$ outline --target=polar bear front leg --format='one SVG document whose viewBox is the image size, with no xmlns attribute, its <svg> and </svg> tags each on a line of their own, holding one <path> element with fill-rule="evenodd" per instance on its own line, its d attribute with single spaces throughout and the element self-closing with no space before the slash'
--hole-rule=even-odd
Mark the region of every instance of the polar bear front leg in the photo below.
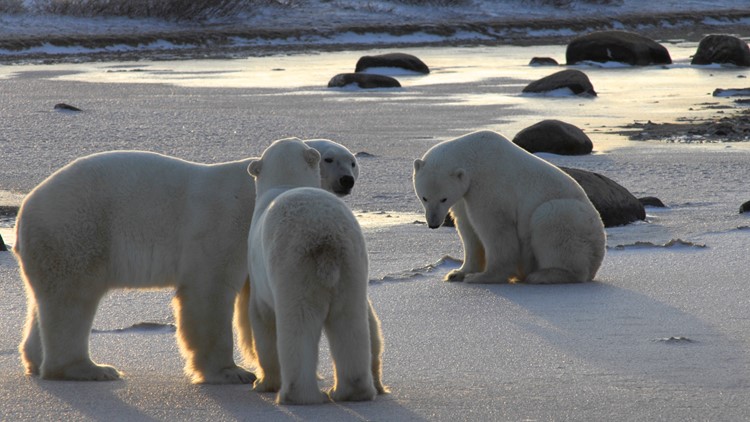
<svg viewBox="0 0 750 422">
<path fill-rule="evenodd" d="M 178 337 L 181 350 L 187 361 L 185 370 L 194 383 L 224 384 L 252 383 L 256 375 L 236 365 L 233 359 L 234 348 L 232 330 L 232 316 L 235 294 L 229 288 L 221 288 L 219 283 L 205 283 L 206 279 L 201 279 L 200 284 L 187 284 L 178 288 L 174 302 L 178 331 Z"/>
<path fill-rule="evenodd" d="M 468 218 L 465 201 L 461 199 L 451 209 L 451 214 L 462 242 L 464 253 L 464 260 L 462 265 L 458 270 L 453 270 L 446 275 L 444 281 L 463 281 L 467 274 L 483 272 L 486 264 L 485 249 L 480 238 Z"/>
<path fill-rule="evenodd" d="M 518 267 L 520 260 L 520 246 L 515 225 L 506 223 L 498 222 L 489 226 L 487 231 L 482 233 L 484 239 L 485 250 L 487 262 L 485 272 L 469 274 L 465 277 L 464 282 L 468 283 L 485 284 L 501 284 L 508 283 L 510 279 L 517 276 Z"/>
<path fill-rule="evenodd" d="M 89 338 L 96 310 L 102 295 L 98 292 L 85 292 L 79 291 L 72 294 L 60 296 L 36 292 L 39 330 L 41 336 L 43 348 L 43 359 L 40 371 L 40 376 L 45 379 L 92 381 L 118 380 L 121 374 L 114 368 L 106 365 L 98 365 L 91 360 L 89 353 Z M 34 331 L 32 327 L 30 334 Z"/>
</svg>

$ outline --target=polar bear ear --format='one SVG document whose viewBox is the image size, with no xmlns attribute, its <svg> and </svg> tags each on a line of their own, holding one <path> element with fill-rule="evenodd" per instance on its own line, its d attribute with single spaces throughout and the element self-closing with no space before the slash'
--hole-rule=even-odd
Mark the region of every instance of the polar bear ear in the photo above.
<svg viewBox="0 0 750 422">
<path fill-rule="evenodd" d="M 304 155 L 305 161 L 311 166 L 309 167 L 314 167 L 318 165 L 320 161 L 321 157 L 320 153 L 316 150 L 312 148 L 311 148 L 304 150 Z"/>
<path fill-rule="evenodd" d="M 260 160 L 252 160 L 248 166 L 247 170 L 250 175 L 257 178 L 261 171 L 262 165 L 262 161 Z"/>
<path fill-rule="evenodd" d="M 424 165 L 425 163 L 424 161 L 420 159 L 416 159 L 414 162 L 414 168 L 415 172 L 419 171 Z"/>
<path fill-rule="evenodd" d="M 458 180 L 463 181 L 464 181 L 466 177 L 466 173 L 464 169 L 463 168 L 459 168 L 455 170 L 454 170 L 452 174 L 452 176 L 457 178 Z"/>
</svg>

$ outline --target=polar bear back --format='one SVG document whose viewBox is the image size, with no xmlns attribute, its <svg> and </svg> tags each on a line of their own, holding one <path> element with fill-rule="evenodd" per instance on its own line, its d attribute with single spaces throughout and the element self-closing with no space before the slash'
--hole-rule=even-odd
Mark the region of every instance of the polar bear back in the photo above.
<svg viewBox="0 0 750 422">
<path fill-rule="evenodd" d="M 552 199 L 568 198 L 588 201 L 586 194 L 580 186 L 569 176 L 550 163 L 527 152 L 496 132 L 488 131 L 477 131 L 455 139 L 439 143 L 428 150 L 423 157 L 424 165 L 422 178 L 430 173 L 449 174 L 453 169 L 462 168 L 470 173 L 472 189 L 471 196 L 487 198 L 503 198 L 503 202 L 510 204 L 522 204 L 530 209 L 518 210 L 522 212 L 530 212 L 538 205 Z"/>
<path fill-rule="evenodd" d="M 19 218 L 17 253 L 27 262 L 37 262 L 32 268 L 41 271 L 63 271 L 67 273 L 96 273 L 103 283 L 111 283 L 110 287 L 124 286 L 133 287 L 168 286 L 191 264 L 183 258 L 191 254 L 209 253 L 221 256 L 229 252 L 232 259 L 241 259 L 246 251 L 209 250 L 222 245 L 243 245 L 244 235 L 234 233 L 248 232 L 254 197 L 254 187 L 245 171 L 249 160 L 213 165 L 197 164 L 154 153 L 135 151 L 115 151 L 91 155 L 72 162 L 55 173 L 31 192 L 24 201 Z M 218 214 L 228 221 L 215 225 L 211 218 Z M 30 239 L 37 243 L 29 251 L 27 257 L 26 242 Z M 227 236 L 238 237 L 234 242 L 216 241 Z M 71 250 L 76 250 L 75 259 L 71 259 Z M 198 202 L 201 207 L 189 206 Z"/>
</svg>

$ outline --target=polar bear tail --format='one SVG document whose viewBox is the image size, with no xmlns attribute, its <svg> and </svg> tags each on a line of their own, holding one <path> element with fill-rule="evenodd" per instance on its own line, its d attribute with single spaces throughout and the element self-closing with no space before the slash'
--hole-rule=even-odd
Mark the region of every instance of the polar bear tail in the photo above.
<svg viewBox="0 0 750 422">
<path fill-rule="evenodd" d="M 322 242 L 308 249 L 306 255 L 306 259 L 310 260 L 311 268 L 315 268 L 315 277 L 322 287 L 329 288 L 335 287 L 338 283 L 341 277 L 340 258 L 341 250 L 333 245 L 329 243 Z"/>
<path fill-rule="evenodd" d="M 249 277 L 247 277 L 240 292 L 238 293 L 235 301 L 234 324 L 237 333 L 239 346 L 242 352 L 245 364 L 249 366 L 257 367 L 257 356 L 255 352 L 253 333 L 249 315 L 250 289 L 250 284 Z"/>
</svg>

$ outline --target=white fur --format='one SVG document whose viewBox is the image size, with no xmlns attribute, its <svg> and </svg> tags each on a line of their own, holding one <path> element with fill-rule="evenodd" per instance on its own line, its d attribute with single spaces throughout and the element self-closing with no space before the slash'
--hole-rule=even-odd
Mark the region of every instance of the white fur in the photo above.
<svg viewBox="0 0 750 422">
<path fill-rule="evenodd" d="M 85 380 L 112 380 L 122 375 L 113 367 L 92 363 L 88 348 L 89 334 L 99 301 L 108 290 L 115 288 L 175 287 L 176 292 L 174 304 L 181 350 L 187 361 L 185 369 L 195 383 L 248 383 L 255 379 L 253 374 L 235 365 L 233 358 L 232 304 L 247 278 L 247 239 L 255 198 L 254 185 L 246 170 L 251 159 L 212 165 L 197 164 L 153 153 L 130 151 L 118 151 L 91 155 L 75 161 L 53 174 L 27 196 L 18 215 L 15 251 L 27 289 L 28 309 L 24 338 L 20 350 L 26 372 L 50 379 Z M 239 329 L 247 325 L 242 319 L 242 311 L 235 320 Z"/>
<path fill-rule="evenodd" d="M 317 150 L 321 154 L 320 171 L 323 186 L 328 186 L 328 190 L 339 196 L 343 196 L 348 195 L 359 176 L 359 167 L 356 158 L 347 148 L 340 144 L 324 139 L 305 140 L 307 145 Z"/>
<path fill-rule="evenodd" d="M 280 140 L 271 145 L 260 159 L 251 163 L 248 170 L 256 179 L 257 199 L 248 241 L 248 260 L 252 294 L 249 300 L 249 310 L 254 350 L 261 373 L 253 388 L 260 392 L 278 392 L 277 402 L 288 404 L 310 404 L 326 402 L 328 398 L 319 388 L 316 373 L 321 332 L 325 328 L 335 367 L 335 384 L 329 393 L 331 400 L 373 400 L 377 393 L 385 391 L 380 379 L 382 339 L 378 320 L 367 298 L 368 260 L 364 239 L 358 223 L 349 208 L 337 197 L 320 189 L 319 153 L 296 140 Z"/>
<path fill-rule="evenodd" d="M 558 283 L 591 281 L 596 274 L 605 254 L 605 233 L 600 217 L 583 190 L 574 180 L 556 167 L 525 151 L 495 132 L 479 131 L 436 145 L 414 163 L 414 189 L 425 209 L 428 226 L 438 228 L 450 210 L 462 241 L 465 255 L 463 265 L 447 275 L 446 280 L 479 283 L 505 283 L 513 279 L 530 283 Z"/>
</svg>

